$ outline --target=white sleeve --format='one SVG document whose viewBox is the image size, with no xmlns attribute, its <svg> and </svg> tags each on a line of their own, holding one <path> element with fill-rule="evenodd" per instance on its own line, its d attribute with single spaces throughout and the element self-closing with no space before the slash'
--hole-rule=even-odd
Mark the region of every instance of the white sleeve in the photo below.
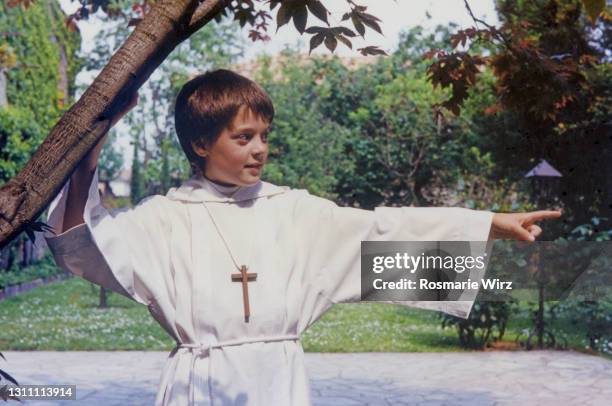
<svg viewBox="0 0 612 406">
<path fill-rule="evenodd" d="M 62 268 L 87 280 L 122 294 L 142 304 L 149 305 L 152 300 L 163 288 L 163 278 L 170 264 L 168 242 L 170 228 L 164 224 L 164 197 L 158 196 L 145 199 L 133 209 L 122 209 L 109 211 L 102 206 L 98 189 L 98 174 L 97 169 L 89 188 L 89 193 L 83 215 L 84 223 L 55 236 L 45 232 L 45 238 L 58 265 Z M 62 229 L 69 184 L 69 180 L 51 204 L 49 209 L 48 224 L 57 232 Z"/>
<path fill-rule="evenodd" d="M 380 207 L 372 211 L 338 206 L 333 202 L 310 195 L 298 200 L 296 214 L 300 219 L 300 228 L 303 228 L 302 243 L 306 243 L 305 255 L 308 255 L 306 272 L 313 288 L 317 290 L 316 295 L 326 298 L 330 304 L 361 301 L 361 241 L 479 241 L 483 243 L 468 246 L 474 256 L 481 255 L 491 247 L 487 243 L 494 213 L 461 208 L 387 207 Z M 407 306 L 440 311 L 464 318 L 468 317 L 475 299 L 475 292 L 470 300 L 452 301 L 390 301 L 385 303 L 394 303 Z"/>
</svg>

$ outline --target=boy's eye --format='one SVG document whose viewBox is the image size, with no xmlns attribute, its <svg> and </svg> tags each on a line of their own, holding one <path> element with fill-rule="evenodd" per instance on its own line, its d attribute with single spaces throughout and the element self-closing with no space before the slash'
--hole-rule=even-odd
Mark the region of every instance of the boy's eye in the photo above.
<svg viewBox="0 0 612 406">
<path fill-rule="evenodd" d="M 241 140 L 249 140 L 251 137 L 251 135 L 249 134 L 240 134 L 238 138 Z"/>
</svg>

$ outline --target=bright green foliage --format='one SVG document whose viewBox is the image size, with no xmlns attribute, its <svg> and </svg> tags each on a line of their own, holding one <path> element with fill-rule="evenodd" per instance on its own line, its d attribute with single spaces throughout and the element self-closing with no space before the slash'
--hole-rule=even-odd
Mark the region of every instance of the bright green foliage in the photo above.
<svg viewBox="0 0 612 406">
<path fill-rule="evenodd" d="M 69 31 L 65 26 L 63 13 L 58 3 L 52 0 L 42 0 L 33 4 L 26 10 L 20 7 L 7 8 L 4 2 L 0 4 L 0 32 L 10 33 L 3 40 L 10 44 L 16 56 L 16 66 L 7 72 L 8 80 L 8 98 L 11 105 L 31 110 L 44 131 L 49 130 L 64 110 L 67 95 L 63 94 L 60 84 L 60 62 L 62 50 L 66 56 L 69 93 L 73 91 L 73 80 L 81 65 L 76 53 L 80 47 L 80 35 Z"/>
<path fill-rule="evenodd" d="M 21 7 L 8 8 L 5 2 L 0 2 L 0 50 L 0 69 L 6 80 L 6 95 L 8 106 L 0 107 L 0 185 L 17 174 L 30 158 L 59 118 L 72 101 L 74 79 L 82 63 L 76 54 L 80 46 L 80 35 L 67 29 L 64 22 L 64 16 L 58 3 L 53 0 L 40 0 L 31 5 L 27 10 Z M 9 258 L 16 258 L 22 236 L 10 247 Z M 22 278 L 25 276 L 7 274 L 6 278 Z"/>
<path fill-rule="evenodd" d="M 265 179 L 273 183 L 286 185 L 296 188 L 304 188 L 317 195 L 334 198 L 334 189 L 336 185 L 338 168 L 351 166 L 353 164 L 344 156 L 343 145 L 349 135 L 349 130 L 335 122 L 334 118 L 323 115 L 317 93 L 318 89 L 312 82 L 317 73 L 317 67 L 307 63 L 290 52 L 286 52 L 281 57 L 281 66 L 273 69 L 269 65 L 270 59 L 260 58 L 261 68 L 255 80 L 263 86 L 270 95 L 274 103 L 276 111 L 270 141 L 270 160 L 265 171 Z M 275 73 L 280 77 L 276 80 L 271 79 Z"/>
<path fill-rule="evenodd" d="M 14 269 L 10 272 L 0 272 L 0 289 L 3 289 L 9 286 L 31 281 L 41 278 L 49 277 L 63 273 L 63 270 L 59 269 L 49 254 L 40 261 L 33 265 L 18 269 L 19 265 L 16 263 L 12 264 Z"/>
<path fill-rule="evenodd" d="M 482 178 L 494 175 L 495 163 L 483 147 L 483 136 L 474 123 L 494 97 L 492 85 L 484 85 L 467 101 L 466 113 L 462 117 L 436 121 L 429 106 L 445 97 L 442 91 L 433 91 L 425 78 L 425 65 L 418 54 L 426 48 L 442 44 L 449 35 L 449 28 L 439 27 L 435 34 L 425 34 L 417 28 L 403 35 L 399 48 L 390 58 L 368 61 L 356 69 L 351 69 L 339 58 L 312 58 L 306 61 L 291 52 L 278 59 L 280 63 L 262 60 L 256 80 L 270 92 L 277 112 L 271 142 L 273 160 L 264 174 L 268 180 L 297 187 L 307 187 L 315 193 L 332 197 L 341 204 L 367 208 L 383 205 L 458 205 L 476 208 L 510 207 L 519 205 L 516 195 L 507 199 L 504 192 L 514 186 Z"/>
<path fill-rule="evenodd" d="M 0 69 L 6 69 L 13 68 L 16 64 L 16 56 L 11 46 L 7 43 L 2 43 L 0 46 Z"/>
<path fill-rule="evenodd" d="M 0 48 L 11 52 L 10 64 L 2 63 L 7 80 L 7 97 L 10 108 L 0 109 L 0 184 L 16 174 L 27 161 L 69 104 L 73 89 L 72 85 L 76 74 L 80 67 L 80 60 L 75 56 L 80 44 L 80 35 L 69 31 L 64 25 L 64 16 L 56 1 L 45 0 L 36 2 L 26 10 L 20 7 L 7 8 L 6 2 L 0 3 L 0 32 L 7 34 L 0 38 Z M 65 71 L 69 86 L 69 95 L 63 93 L 61 83 L 61 66 L 62 51 L 66 59 Z"/>
<path fill-rule="evenodd" d="M 17 174 L 20 168 L 25 164 L 40 141 L 44 136 L 43 131 L 41 127 L 34 118 L 34 113 L 24 108 L 8 107 L 0 110 L 0 183 L 4 183 Z"/>
</svg>

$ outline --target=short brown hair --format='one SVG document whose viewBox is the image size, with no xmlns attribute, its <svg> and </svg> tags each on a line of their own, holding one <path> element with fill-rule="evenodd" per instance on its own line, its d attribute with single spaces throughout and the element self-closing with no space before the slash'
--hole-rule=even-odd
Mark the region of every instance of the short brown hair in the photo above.
<svg viewBox="0 0 612 406">
<path fill-rule="evenodd" d="M 230 70 L 221 69 L 207 72 L 192 79 L 183 86 L 176 98 L 175 111 L 175 127 L 181 146 L 190 162 L 193 170 L 198 171 L 204 168 L 205 159 L 196 154 L 192 146 L 191 142 L 203 142 L 206 146 L 214 143 L 224 129 L 228 127 L 238 112 L 241 106 L 246 106 L 254 113 L 269 123 L 273 121 L 274 113 L 273 103 L 267 93 L 258 85 L 249 79 Z"/>
</svg>

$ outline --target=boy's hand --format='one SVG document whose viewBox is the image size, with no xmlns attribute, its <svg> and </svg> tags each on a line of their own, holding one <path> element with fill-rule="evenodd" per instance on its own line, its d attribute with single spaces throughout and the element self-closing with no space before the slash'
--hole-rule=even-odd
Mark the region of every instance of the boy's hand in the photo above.
<svg viewBox="0 0 612 406">
<path fill-rule="evenodd" d="M 97 165 L 98 159 L 108 134 L 105 134 L 83 159 L 77 166 L 71 176 L 62 228 L 62 232 L 84 223 L 83 213 L 88 196 L 89 187 Z M 106 132 L 118 121 L 138 103 L 138 94 L 134 93 L 128 100 L 126 100 L 117 113 L 110 118 Z"/>
<path fill-rule="evenodd" d="M 490 230 L 489 239 L 512 239 L 520 241 L 534 241 L 542 232 L 542 228 L 533 223 L 546 219 L 559 218 L 561 215 L 561 211 L 543 210 L 539 211 L 520 213 L 495 213 L 493 217 L 492 225 Z"/>
<path fill-rule="evenodd" d="M 91 174 L 96 168 L 99 156 L 100 155 L 107 138 L 109 130 L 126 114 L 134 107 L 138 104 L 138 94 L 137 92 L 131 95 L 130 99 L 125 101 L 122 107 L 114 116 L 110 118 L 107 131 L 106 133 L 97 143 L 81 162 L 77 168 L 76 175 L 79 176 L 79 172 L 82 174 Z"/>
</svg>

